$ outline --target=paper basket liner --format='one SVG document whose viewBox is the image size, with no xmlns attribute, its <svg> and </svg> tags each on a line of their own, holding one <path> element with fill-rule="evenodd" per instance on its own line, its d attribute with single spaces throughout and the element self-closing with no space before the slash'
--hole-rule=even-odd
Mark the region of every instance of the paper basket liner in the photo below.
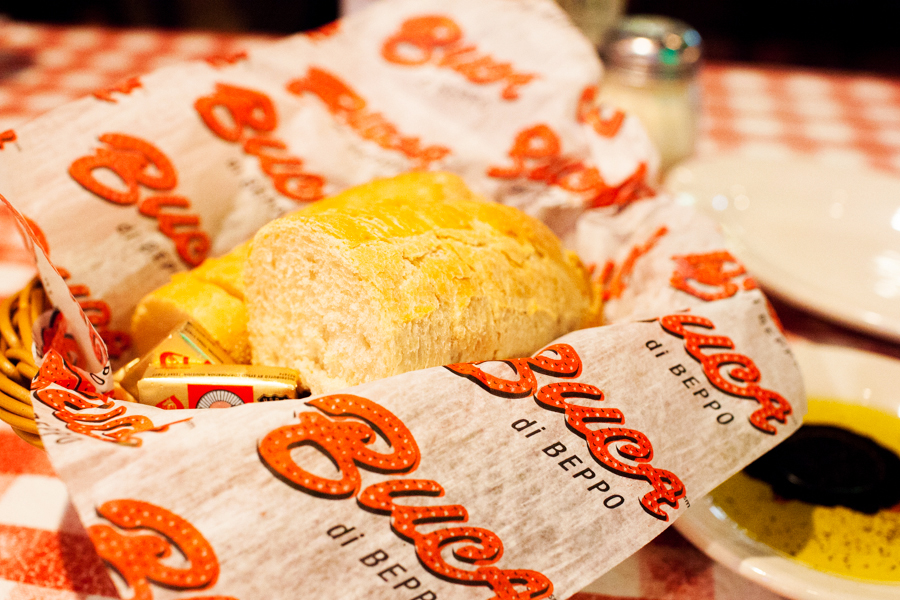
<svg viewBox="0 0 900 600">
<path fill-rule="evenodd" d="M 0 182 L 36 259 L 42 281 L 57 312 L 44 316 L 34 332 L 42 368 L 31 390 L 43 444 L 124 598 L 564 598 L 576 592 L 657 535 L 698 498 L 796 430 L 806 410 L 799 372 L 767 302 L 708 219 L 652 191 L 658 157 L 636 119 L 596 101 L 602 69 L 591 46 L 549 0 L 387 0 L 312 34 L 294 36 L 239 56 L 164 68 L 112 93 L 75 101 L 17 130 L 17 141 L 3 149 Z M 138 298 L 180 272 L 247 239 L 265 222 L 326 195 L 410 168 L 458 172 L 477 193 L 541 217 L 604 281 L 606 327 L 571 332 L 531 357 L 433 368 L 372 382 L 336 394 L 227 409 L 167 411 L 110 399 L 110 361 L 129 357 L 127 323 Z"/>
</svg>

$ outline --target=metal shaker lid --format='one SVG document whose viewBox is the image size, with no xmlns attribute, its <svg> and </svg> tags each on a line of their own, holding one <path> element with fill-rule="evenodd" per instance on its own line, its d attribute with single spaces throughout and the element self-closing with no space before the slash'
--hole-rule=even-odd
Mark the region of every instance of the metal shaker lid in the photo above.
<svg viewBox="0 0 900 600">
<path fill-rule="evenodd" d="M 701 37 L 698 32 L 683 21 L 667 17 L 654 15 L 631 15 L 623 18 L 608 34 L 600 50 L 600 55 L 606 66 L 611 69 L 628 71 L 638 74 L 663 79 L 677 79 L 693 75 L 698 68 L 701 56 Z"/>
</svg>

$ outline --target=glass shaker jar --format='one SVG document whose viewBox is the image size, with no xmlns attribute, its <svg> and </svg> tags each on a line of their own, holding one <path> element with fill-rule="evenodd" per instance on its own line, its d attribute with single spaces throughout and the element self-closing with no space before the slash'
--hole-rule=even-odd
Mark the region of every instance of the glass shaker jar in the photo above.
<svg viewBox="0 0 900 600">
<path fill-rule="evenodd" d="M 640 119 L 661 155 L 661 172 L 665 173 L 670 167 L 693 154 L 698 134 L 700 98 L 697 76 L 701 57 L 701 38 L 698 32 L 682 21 L 662 16 L 635 15 L 623 18 L 609 34 L 599 51 L 606 70 L 599 97 L 604 102 L 624 109 Z"/>
</svg>

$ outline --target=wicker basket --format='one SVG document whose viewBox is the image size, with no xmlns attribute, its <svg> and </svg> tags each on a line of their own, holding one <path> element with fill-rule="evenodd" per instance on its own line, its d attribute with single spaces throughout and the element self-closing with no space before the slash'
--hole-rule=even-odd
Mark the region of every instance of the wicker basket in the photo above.
<svg viewBox="0 0 900 600">
<path fill-rule="evenodd" d="M 43 448 L 35 420 L 30 393 L 30 383 L 38 371 L 31 352 L 32 342 L 32 324 L 44 310 L 46 299 L 39 281 L 36 277 L 18 293 L 5 299 L 0 306 L 0 418 L 11 426 L 17 435 L 32 445 Z"/>
</svg>

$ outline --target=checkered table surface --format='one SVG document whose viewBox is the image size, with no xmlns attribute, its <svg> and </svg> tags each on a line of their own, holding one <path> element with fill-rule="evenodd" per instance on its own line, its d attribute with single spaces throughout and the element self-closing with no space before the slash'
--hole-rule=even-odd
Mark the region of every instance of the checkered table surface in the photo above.
<svg viewBox="0 0 900 600">
<path fill-rule="evenodd" d="M 832 164 L 866 164 L 900 173 L 900 82 L 875 78 L 707 65 L 703 74 L 704 115 L 699 154 L 734 152 L 775 158 L 800 152 Z M 264 37 L 145 31 L 114 31 L 90 28 L 63 29 L 0 21 L 0 134 L 66 101 L 175 61 L 228 54 L 266 42 Z M 0 422 L 0 600 L 96 600 L 117 596 L 44 453 L 25 444 Z M 671 530 L 574 597 L 578 600 L 737 600 L 770 600 L 778 597 L 716 565 Z M 34 272 L 9 215 L 0 212 L 0 298 L 18 290 Z"/>
<path fill-rule="evenodd" d="M 900 174 L 900 81 L 873 77 L 780 69 L 754 69 L 715 64 L 706 66 L 702 76 L 702 86 L 704 98 L 702 139 L 697 152 L 702 155 L 727 152 L 771 158 L 781 158 L 798 154 L 806 155 L 824 163 L 843 167 L 868 166 Z"/>
</svg>

